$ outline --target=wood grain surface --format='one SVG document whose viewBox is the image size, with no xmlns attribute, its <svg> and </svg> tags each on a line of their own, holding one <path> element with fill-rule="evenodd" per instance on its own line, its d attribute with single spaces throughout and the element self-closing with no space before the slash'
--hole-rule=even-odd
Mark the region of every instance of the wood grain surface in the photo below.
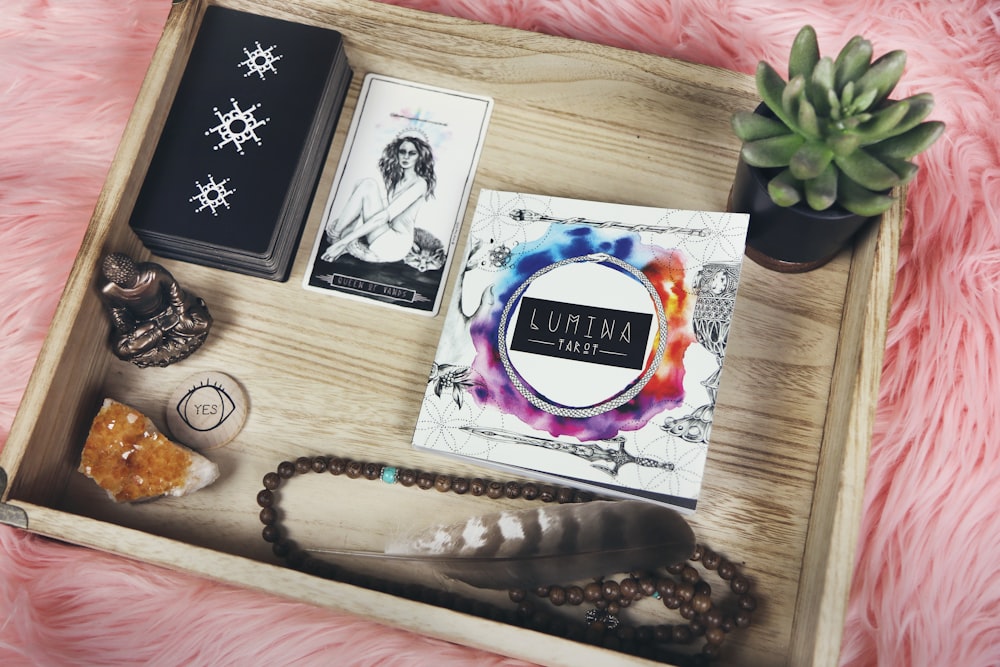
<svg viewBox="0 0 1000 667">
<path fill-rule="evenodd" d="M 139 369 L 114 357 L 106 345 L 108 326 L 96 289 L 97 264 L 105 252 L 122 251 L 149 257 L 128 228 L 128 218 L 190 48 L 205 2 L 188 0 L 174 6 L 0 461 L 11 480 L 3 500 L 25 508 L 33 531 L 154 563 L 351 612 L 429 634 L 547 664 L 581 665 L 608 657 L 603 650 L 333 582 L 324 582 L 278 567 L 261 537 L 255 497 L 262 476 L 283 460 L 325 454 L 464 475 L 500 478 L 496 473 L 411 449 L 410 440 L 443 318 L 414 315 L 304 290 L 300 285 L 363 75 L 373 72 L 493 97 L 496 104 L 466 218 L 482 188 L 683 209 L 724 210 L 739 146 L 728 125 L 731 112 L 757 105 L 751 78 L 733 72 L 553 37 L 484 25 L 372 3 L 342 0 L 236 1 L 219 4 L 338 29 L 343 33 L 354 79 L 289 281 L 284 284 L 156 258 L 208 304 L 216 323 L 205 346 L 187 361 L 162 369 Z M 746 260 L 716 410 L 702 496 L 691 522 L 699 539 L 739 565 L 760 595 L 753 626 L 727 639 L 727 665 L 836 665 L 850 576 L 902 214 L 901 203 L 856 244 L 823 269 L 803 275 L 773 274 Z M 188 375 L 213 369 L 229 374 L 244 386 L 251 404 L 245 427 L 233 442 L 208 454 L 223 470 L 218 483 L 189 497 L 131 506 L 114 506 L 94 484 L 74 471 L 89 423 L 105 395 L 133 405 L 165 429 L 168 395 Z M 313 474 L 293 481 L 281 498 L 293 539 L 312 546 L 377 548 L 393 528 L 426 519 L 457 518 L 524 501 L 492 501 Z M 653 604 L 653 622 L 677 622 L 676 614 Z"/>
</svg>

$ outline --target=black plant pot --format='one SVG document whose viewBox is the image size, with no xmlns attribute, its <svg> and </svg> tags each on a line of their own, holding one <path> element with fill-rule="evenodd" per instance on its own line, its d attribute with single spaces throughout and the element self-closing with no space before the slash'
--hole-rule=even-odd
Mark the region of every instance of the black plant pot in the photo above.
<svg viewBox="0 0 1000 667">
<path fill-rule="evenodd" d="M 767 190 L 767 182 L 774 174 L 767 170 L 749 166 L 741 158 L 738 163 L 728 207 L 729 211 L 749 213 L 746 254 L 752 260 L 768 269 L 781 272 L 796 273 L 814 270 L 826 264 L 850 243 L 856 233 L 871 218 L 858 215 L 836 206 L 819 212 L 801 204 L 789 207 L 780 207 L 772 201 Z"/>
<path fill-rule="evenodd" d="M 780 207 L 772 201 L 767 190 L 767 183 L 781 170 L 757 168 L 746 164 L 740 157 L 729 199 L 728 211 L 750 213 L 747 241 L 746 255 L 765 268 L 781 272 L 796 273 L 814 270 L 826 264 L 851 242 L 854 236 L 871 218 L 852 213 L 836 205 L 824 211 L 817 211 L 802 203 L 789 207 Z M 755 113 L 773 118 L 773 113 L 763 102 L 755 109 Z"/>
</svg>

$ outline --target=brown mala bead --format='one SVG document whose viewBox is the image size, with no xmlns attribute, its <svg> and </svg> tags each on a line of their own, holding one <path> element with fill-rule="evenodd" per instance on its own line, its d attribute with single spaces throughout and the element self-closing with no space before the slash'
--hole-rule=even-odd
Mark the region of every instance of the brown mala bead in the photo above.
<svg viewBox="0 0 1000 667">
<path fill-rule="evenodd" d="M 417 482 L 417 472 L 412 469 L 400 469 L 397 475 L 397 481 L 405 487 L 411 487 Z"/>
<path fill-rule="evenodd" d="M 294 463 L 287 461 L 283 461 L 278 465 L 277 469 L 277 473 L 281 478 L 286 479 L 291 478 L 295 473 L 295 467 Z"/>
<path fill-rule="evenodd" d="M 420 472 L 417 476 L 417 486 L 423 490 L 428 490 L 434 486 L 435 475 L 428 472 Z"/>
<path fill-rule="evenodd" d="M 272 506 L 274 501 L 274 494 L 269 489 L 263 489 L 257 493 L 257 504 L 261 507 L 267 508 Z"/>
<path fill-rule="evenodd" d="M 504 494 L 504 483 L 497 481 L 490 481 L 487 485 L 486 495 L 491 499 L 500 499 Z"/>
<path fill-rule="evenodd" d="M 301 474 L 305 474 L 312 471 L 312 459 L 308 457 L 301 457 L 296 460 L 295 465 L 296 473 Z"/>
<path fill-rule="evenodd" d="M 440 474 L 435 477 L 434 484 L 435 489 L 440 492 L 447 492 L 451 490 L 452 486 L 452 478 L 448 475 Z"/>
<path fill-rule="evenodd" d="M 737 574 L 730 580 L 730 587 L 733 593 L 740 595 L 746 594 L 749 590 L 749 580 L 741 575 Z"/>
<path fill-rule="evenodd" d="M 259 517 L 262 524 L 269 525 L 274 524 L 277 520 L 277 511 L 272 507 L 264 507 L 260 510 Z"/>
<path fill-rule="evenodd" d="M 380 478 L 384 466 L 377 463 L 367 463 L 362 466 L 362 473 L 365 478 L 369 480 L 375 480 Z"/>
<path fill-rule="evenodd" d="M 567 596 L 566 589 L 559 586 L 552 586 L 548 593 L 549 602 L 556 606 L 561 606 L 567 602 Z"/>
<path fill-rule="evenodd" d="M 716 626 L 717 627 L 708 627 L 705 631 L 704 635 L 707 641 L 713 644 L 721 644 L 725 638 L 725 632 L 720 627 Z"/>
<path fill-rule="evenodd" d="M 689 602 L 694 596 L 694 585 L 689 582 L 682 582 L 676 586 L 676 596 L 685 602 Z"/>
<path fill-rule="evenodd" d="M 555 488 L 549 485 L 544 485 L 540 487 L 539 496 L 540 500 L 544 502 L 551 502 L 555 500 L 557 496 L 557 493 Z"/>
<path fill-rule="evenodd" d="M 451 489 L 457 494 L 462 495 L 468 492 L 471 484 L 467 478 L 459 477 L 455 477 L 452 481 Z"/>
<path fill-rule="evenodd" d="M 349 461 L 345 469 L 346 476 L 352 479 L 356 479 L 362 476 L 364 465 L 358 461 Z"/>
<path fill-rule="evenodd" d="M 328 465 L 328 459 L 323 456 L 316 456 L 312 461 L 311 468 L 313 472 L 318 473 L 323 473 L 327 471 Z"/>
<path fill-rule="evenodd" d="M 606 580 L 602 586 L 602 597 L 607 600 L 617 600 L 620 596 L 621 593 L 619 584 L 613 580 Z"/>
<path fill-rule="evenodd" d="M 262 481 L 265 489 L 273 491 L 279 487 L 281 482 L 281 477 L 275 472 L 270 472 L 265 474 Z"/>
<path fill-rule="evenodd" d="M 603 598 L 602 588 L 601 584 L 597 582 L 590 582 L 584 586 L 583 591 L 585 601 L 594 602 Z"/>
<path fill-rule="evenodd" d="M 469 492 L 474 496 L 480 496 L 484 494 L 486 490 L 486 483 L 484 479 L 478 478 L 474 478 L 470 481 L 470 485 Z"/>
<path fill-rule="evenodd" d="M 531 483 L 524 483 L 521 490 L 522 496 L 525 500 L 533 500 L 539 497 L 539 488 L 537 484 Z"/>
<path fill-rule="evenodd" d="M 622 598 L 630 600 L 635 599 L 640 592 L 639 585 L 637 581 L 633 578 L 629 577 L 622 580 L 619 584 L 620 593 Z"/>
<path fill-rule="evenodd" d="M 701 618 L 708 627 L 716 627 L 721 625 L 723 620 L 722 612 L 717 608 L 714 607 L 701 614 Z"/>
<path fill-rule="evenodd" d="M 520 497 L 522 492 L 521 485 L 516 482 L 511 481 L 504 484 L 504 494 L 506 498 L 511 499 L 515 499 Z"/>
<path fill-rule="evenodd" d="M 704 614 L 712 608 L 712 601 L 710 595 L 700 594 L 696 594 L 692 599 L 690 604 L 693 610 L 698 614 Z"/>
<path fill-rule="evenodd" d="M 663 597 L 674 596 L 676 591 L 676 582 L 669 578 L 660 578 L 655 583 L 656 592 Z"/>
</svg>

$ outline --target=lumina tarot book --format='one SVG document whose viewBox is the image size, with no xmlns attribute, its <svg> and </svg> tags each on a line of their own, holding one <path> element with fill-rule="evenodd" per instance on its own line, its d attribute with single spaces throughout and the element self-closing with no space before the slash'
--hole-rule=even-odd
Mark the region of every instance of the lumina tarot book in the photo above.
<svg viewBox="0 0 1000 667">
<path fill-rule="evenodd" d="M 481 190 L 414 433 L 413 446 L 479 462 L 528 477 L 588 489 L 603 495 L 638 497 L 693 512 L 698 500 L 741 270 L 748 219 L 746 214 L 666 209 Z"/>
</svg>

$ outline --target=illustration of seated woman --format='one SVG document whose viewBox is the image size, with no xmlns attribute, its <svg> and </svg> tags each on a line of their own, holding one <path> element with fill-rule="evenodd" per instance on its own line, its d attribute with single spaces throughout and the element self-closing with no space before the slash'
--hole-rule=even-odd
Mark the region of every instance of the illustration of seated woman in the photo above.
<svg viewBox="0 0 1000 667">
<path fill-rule="evenodd" d="M 102 264 L 103 283 L 100 287 L 101 296 L 108 309 L 112 325 L 111 338 L 112 349 L 118 357 L 141 367 L 164 366 L 187 357 L 205 341 L 212 324 L 212 318 L 203 300 L 185 291 L 163 266 L 150 262 L 135 263 L 130 256 L 120 253 L 111 253 L 104 258 Z"/>
<path fill-rule="evenodd" d="M 326 237 L 331 244 L 321 257 L 325 261 L 333 261 L 345 253 L 367 262 L 376 263 L 401 261 L 410 252 L 414 242 L 416 220 L 423 202 L 432 197 L 436 183 L 433 154 L 429 143 L 416 132 L 403 132 L 385 147 L 378 164 L 382 177 L 382 183 L 372 178 L 361 179 L 355 186 L 337 218 L 331 218 L 326 227 Z"/>
</svg>

